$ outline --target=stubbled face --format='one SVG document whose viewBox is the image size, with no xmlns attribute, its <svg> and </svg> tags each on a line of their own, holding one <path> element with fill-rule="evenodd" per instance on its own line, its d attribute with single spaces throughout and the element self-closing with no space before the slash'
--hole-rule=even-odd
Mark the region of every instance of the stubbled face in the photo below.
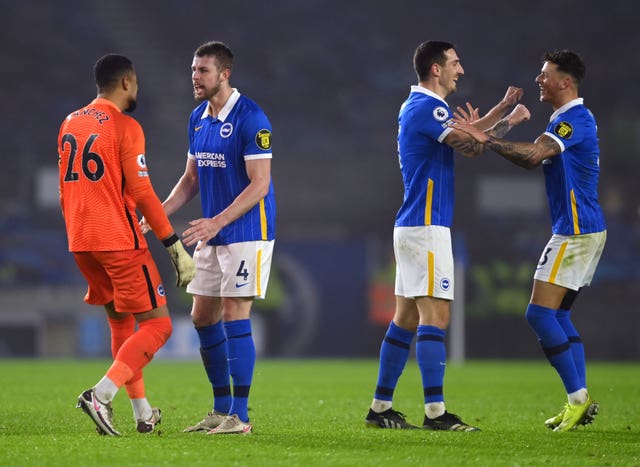
<svg viewBox="0 0 640 467">
<path fill-rule="evenodd" d="M 563 81 L 567 80 L 567 75 L 564 73 L 559 71 L 556 64 L 546 61 L 544 63 L 540 73 L 535 79 L 540 91 L 540 101 L 553 104 L 556 100 L 559 93 L 564 87 Z"/>
<path fill-rule="evenodd" d="M 194 56 L 192 64 L 192 80 L 194 96 L 195 100 L 200 102 L 209 100 L 219 92 L 222 84 L 226 79 L 224 71 L 219 68 L 217 59 L 212 56 L 206 56 L 200 57 Z"/>
<path fill-rule="evenodd" d="M 444 64 L 440 66 L 440 73 L 439 82 L 448 95 L 454 93 L 457 88 L 457 81 L 460 76 L 464 75 L 464 70 L 461 65 L 460 60 L 454 49 L 450 49 L 445 52 L 446 60 Z"/>
<path fill-rule="evenodd" d="M 135 110 L 137 106 L 137 102 L 138 86 L 137 74 L 134 72 L 128 76 L 129 83 L 130 85 L 128 91 L 127 102 L 127 107 L 123 110 L 130 113 Z"/>
</svg>

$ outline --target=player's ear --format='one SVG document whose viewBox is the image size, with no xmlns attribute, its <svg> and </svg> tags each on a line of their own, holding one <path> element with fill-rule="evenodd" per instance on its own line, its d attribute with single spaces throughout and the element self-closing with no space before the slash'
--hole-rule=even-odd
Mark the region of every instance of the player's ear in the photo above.
<svg viewBox="0 0 640 467">
<path fill-rule="evenodd" d="M 569 74 L 565 75 L 562 81 L 562 89 L 565 89 L 570 87 L 574 85 L 573 79 Z"/>
<path fill-rule="evenodd" d="M 120 84 L 123 90 L 127 91 L 130 89 L 133 84 L 133 77 L 132 75 L 127 73 L 123 75 L 120 81 Z"/>
<path fill-rule="evenodd" d="M 437 77 L 438 76 L 440 75 L 441 68 L 439 64 L 436 62 L 434 62 L 431 66 L 431 71 L 432 75 Z"/>
<path fill-rule="evenodd" d="M 225 68 L 222 70 L 222 74 L 224 78 L 224 79 L 228 81 L 231 75 L 231 68 Z"/>
</svg>

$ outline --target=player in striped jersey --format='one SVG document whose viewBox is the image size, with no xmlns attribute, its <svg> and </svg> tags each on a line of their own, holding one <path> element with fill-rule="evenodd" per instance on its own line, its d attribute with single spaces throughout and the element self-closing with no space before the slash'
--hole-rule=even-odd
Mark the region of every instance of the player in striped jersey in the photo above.
<svg viewBox="0 0 640 467">
<path fill-rule="evenodd" d="M 570 318 L 570 309 L 580 290 L 591 282 L 606 241 L 605 221 L 598 199 L 599 162 L 600 154 L 595 119 L 578 94 L 578 88 L 584 77 L 586 68 L 580 55 L 568 50 L 544 53 L 542 70 L 535 80 L 540 90 L 540 100 L 551 105 L 553 112 L 545 132 L 532 143 L 512 142 L 495 137 L 492 130 L 482 134 L 462 121 L 455 126 L 468 132 L 479 142 L 515 164 L 527 169 L 543 166 L 552 223 L 552 236 L 544 249 L 535 272 L 532 295 L 526 313 L 527 320 L 537 336 L 546 356 L 559 375 L 567 392 L 568 402 L 559 414 L 546 420 L 545 424 L 557 432 L 563 432 L 591 422 L 600 408 L 587 391 L 584 349 L 580 336 Z"/>
<path fill-rule="evenodd" d="M 145 158 L 145 140 L 141 125 L 122 111 L 132 112 L 135 107 L 138 89 L 137 76 L 130 60 L 122 55 L 110 54 L 98 59 L 94 68 L 98 96 L 88 105 L 68 115 L 61 126 L 58 138 L 60 203 L 65 222 L 70 251 L 88 283 L 86 303 L 105 306 L 111 333 L 111 345 L 114 362 L 105 375 L 94 387 L 83 392 L 78 398 L 78 405 L 91 417 L 100 433 L 106 435 L 119 435 L 113 424 L 111 402 L 120 387 L 124 385 L 129 396 L 139 432 L 151 432 L 160 420 L 160 410 L 151 407 L 146 398 L 142 370 L 171 335 L 172 327 L 161 277 L 136 220 L 136 207 L 144 214 L 169 251 L 178 275 L 178 285 L 185 286 L 194 275 L 194 264 L 175 233 L 151 184 Z"/>
<path fill-rule="evenodd" d="M 397 215 L 394 231 L 394 250 L 396 262 L 396 310 L 381 346 L 377 386 L 366 421 L 368 426 L 384 428 L 416 428 L 405 421 L 404 415 L 392 408 L 393 393 L 408 358 L 411 343 L 417 335 L 416 356 L 422 376 L 425 414 L 422 428 L 431 430 L 474 431 L 478 429 L 463 422 L 458 416 L 447 411 L 444 404 L 443 385 L 445 366 L 445 336 L 450 314 L 450 303 L 454 296 L 453 260 L 450 231 L 453 213 L 454 184 L 453 157 L 454 149 L 469 158 L 482 153 L 482 147 L 468 135 L 451 127 L 452 112 L 444 99 L 456 90 L 457 79 L 465 73 L 452 43 L 429 40 L 417 47 L 414 56 L 414 67 L 420 83 L 412 87 L 409 97 L 402 105 L 399 113 L 398 154 L 404 186 L 404 199 Z M 477 119 L 477 112 L 468 104 L 470 111 L 467 117 L 480 130 L 491 128 L 520 98 L 523 90 L 510 86 L 503 99 L 482 118 Z M 527 117 L 521 106 L 517 106 L 504 120 L 508 124 L 501 126 L 505 131 Z"/>
<path fill-rule="evenodd" d="M 268 282 L 275 235 L 275 201 L 271 174 L 271 124 L 259 106 L 230 85 L 233 55 L 228 46 L 220 42 L 208 42 L 198 47 L 194 54 L 192 66 L 192 80 L 195 100 L 201 102 L 191 114 L 188 127 L 189 149 L 185 172 L 163 204 L 168 215 L 177 211 L 199 192 L 204 217 L 193 221 L 183 235 L 186 245 L 197 245 L 194 255 L 197 270 L 195 278 L 186 290 L 193 295 L 192 319 L 199 337 L 203 362 L 214 396 L 213 408 L 205 418 L 184 431 L 205 431 L 211 434 L 237 433 L 246 434 L 253 430 L 248 415 L 248 401 L 256 355 L 251 329 L 250 312 L 254 298 L 264 298 Z M 233 382 L 233 393 L 230 386 L 230 376 Z"/>
</svg>

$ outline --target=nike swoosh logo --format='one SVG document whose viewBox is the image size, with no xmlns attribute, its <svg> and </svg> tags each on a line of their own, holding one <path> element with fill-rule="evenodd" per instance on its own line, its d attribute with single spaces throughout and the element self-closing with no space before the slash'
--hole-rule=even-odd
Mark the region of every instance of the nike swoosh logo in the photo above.
<svg viewBox="0 0 640 467">
<path fill-rule="evenodd" d="M 239 288 L 245 286 L 249 284 L 248 282 L 240 284 L 236 283 L 235 286 L 237 288 Z"/>
<path fill-rule="evenodd" d="M 202 124 L 201 126 L 195 127 L 195 131 L 197 132 L 198 131 L 202 128 Z"/>
</svg>

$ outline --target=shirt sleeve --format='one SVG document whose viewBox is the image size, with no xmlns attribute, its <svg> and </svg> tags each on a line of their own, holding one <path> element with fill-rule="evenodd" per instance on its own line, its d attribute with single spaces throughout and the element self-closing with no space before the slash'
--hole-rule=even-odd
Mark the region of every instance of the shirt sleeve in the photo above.
<svg viewBox="0 0 640 467">
<path fill-rule="evenodd" d="M 564 114 L 550 123 L 545 134 L 555 140 L 561 148 L 562 152 L 571 147 L 578 144 L 583 141 L 589 123 L 581 116 L 571 116 Z"/>
<path fill-rule="evenodd" d="M 137 208 L 146 219 L 156 236 L 161 240 L 166 238 L 173 233 L 173 229 L 161 203 L 155 192 L 150 180 L 144 152 L 144 135 L 140 126 L 135 120 L 131 119 L 131 124 L 127 126 L 121 142 L 122 166 L 125 182 L 125 191 L 134 199 Z"/>
<path fill-rule="evenodd" d="M 194 124 L 194 115 L 193 112 L 190 116 L 188 125 L 187 130 L 188 144 L 188 148 L 187 157 L 190 159 L 195 159 L 195 151 L 193 148 L 193 140 L 195 131 L 194 130 L 195 125 Z"/>
<path fill-rule="evenodd" d="M 260 112 L 253 112 L 245 121 L 242 128 L 243 142 L 243 156 L 245 160 L 261 159 L 273 157 L 271 149 L 272 145 L 272 128 L 268 119 L 264 113 Z"/>
<path fill-rule="evenodd" d="M 439 142 L 443 141 L 447 134 L 451 132 L 454 129 L 448 125 L 448 122 L 451 118 L 451 113 L 449 108 L 443 102 L 437 102 L 432 105 L 424 106 L 418 116 L 419 121 L 417 123 L 419 132 Z"/>
</svg>

